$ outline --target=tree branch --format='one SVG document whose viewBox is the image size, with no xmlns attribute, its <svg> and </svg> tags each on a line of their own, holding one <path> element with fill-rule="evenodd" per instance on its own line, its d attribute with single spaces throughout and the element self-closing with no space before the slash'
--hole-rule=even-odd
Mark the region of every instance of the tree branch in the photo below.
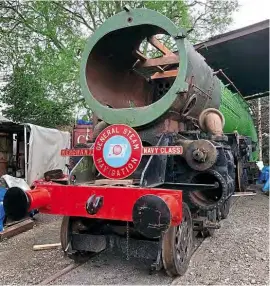
<svg viewBox="0 0 270 286">
<path fill-rule="evenodd" d="M 93 33 L 96 29 L 97 27 L 97 25 L 94 15 L 93 15 L 91 7 L 89 2 L 87 1 L 83 3 L 87 5 L 85 7 L 88 12 L 90 17 L 92 21 L 93 27 L 93 31 L 92 29 Z"/>
<path fill-rule="evenodd" d="M 55 1 L 53 1 L 53 4 L 64 10 L 72 15 L 76 17 L 76 18 L 82 20 L 79 22 L 83 24 L 92 31 L 96 30 L 88 24 L 84 17 L 80 14 L 67 8 L 63 5 L 62 5 L 59 3 Z"/>
<path fill-rule="evenodd" d="M 8 8 L 15 12 L 16 16 L 17 14 L 19 18 L 18 21 L 20 22 L 26 27 L 32 31 L 38 34 L 40 34 L 50 39 L 59 50 L 63 50 L 64 48 L 63 46 L 58 39 L 54 36 L 52 36 L 45 32 L 41 30 L 39 30 L 35 28 L 28 23 L 27 19 L 24 18 L 24 17 L 14 6 L 11 6 Z"/>
<path fill-rule="evenodd" d="M 191 33 L 195 28 L 196 25 L 198 21 L 202 19 L 207 13 L 205 13 L 207 12 L 203 13 L 197 17 L 193 24 L 192 28 L 190 28 L 187 32 L 187 34 Z"/>
</svg>

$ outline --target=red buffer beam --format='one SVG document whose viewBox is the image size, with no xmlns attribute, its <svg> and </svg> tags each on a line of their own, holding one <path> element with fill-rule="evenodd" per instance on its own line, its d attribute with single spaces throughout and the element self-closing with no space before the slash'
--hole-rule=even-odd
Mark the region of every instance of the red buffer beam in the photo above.
<svg viewBox="0 0 270 286">
<path fill-rule="evenodd" d="M 82 186 L 62 185 L 54 183 L 49 183 L 38 186 L 33 190 L 25 192 L 17 187 L 13 187 L 8 190 L 5 196 L 3 204 L 7 216 L 14 219 L 20 219 L 27 215 L 32 209 L 38 209 L 42 213 L 57 215 L 83 217 L 95 219 L 102 219 L 133 222 L 135 227 L 140 230 L 141 233 L 145 232 L 149 233 L 149 229 L 153 228 L 155 230 L 150 232 L 150 234 L 166 230 L 170 226 L 176 226 L 180 224 L 182 219 L 182 191 L 133 187 L 99 186 Z"/>
</svg>

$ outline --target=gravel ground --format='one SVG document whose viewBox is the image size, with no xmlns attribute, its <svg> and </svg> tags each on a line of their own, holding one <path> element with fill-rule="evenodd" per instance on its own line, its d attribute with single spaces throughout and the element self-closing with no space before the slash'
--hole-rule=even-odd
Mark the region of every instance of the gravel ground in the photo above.
<svg viewBox="0 0 270 286">
<path fill-rule="evenodd" d="M 132 258 L 128 261 L 115 255 L 110 252 L 105 252 L 90 261 L 52 282 L 51 284 L 58 285 L 107 285 L 167 285 L 172 283 L 173 279 L 167 276 L 162 272 L 158 272 L 152 275 L 149 275 L 149 262 L 147 263 L 141 260 Z"/>
<path fill-rule="evenodd" d="M 37 284 L 47 278 L 51 275 L 64 268 L 72 262 L 69 259 L 65 258 L 60 250 L 33 251 L 32 249 L 34 244 L 59 243 L 59 231 L 61 223 L 61 218 L 52 216 L 42 215 L 40 214 L 36 216 L 36 225 L 33 229 L 2 242 L 0 242 L 0 285 L 7 284 Z"/>
<path fill-rule="evenodd" d="M 149 276 L 148 271 L 149 263 L 133 258 L 128 261 L 107 251 L 94 258 L 83 265 L 73 270 L 52 283 L 57 285 L 64 284 L 74 285 L 91 284 L 137 284 L 145 285 L 150 284 L 161 285 L 177 284 L 188 285 L 269 285 L 269 256 L 268 252 L 269 216 L 269 197 L 259 194 L 254 197 L 241 197 L 236 200 L 231 211 L 229 218 L 223 221 L 221 229 L 217 230 L 212 238 L 206 239 L 192 257 L 189 269 L 185 275 L 174 280 L 161 272 Z M 69 265 L 73 262 L 64 257 L 61 250 L 56 249 L 36 252 L 32 250 L 34 244 L 52 243 L 59 242 L 60 219 L 53 216 L 37 215 L 37 226 L 32 230 L 0 243 L 0 284 L 37 284 Z"/>
<path fill-rule="evenodd" d="M 257 196 L 251 197 L 241 197 L 236 199 L 228 219 L 222 221 L 222 227 L 216 231 L 212 238 L 207 238 L 192 258 L 189 269 L 185 275 L 175 280 L 172 284 L 179 285 L 269 285 L 269 197 L 258 192 Z"/>
</svg>

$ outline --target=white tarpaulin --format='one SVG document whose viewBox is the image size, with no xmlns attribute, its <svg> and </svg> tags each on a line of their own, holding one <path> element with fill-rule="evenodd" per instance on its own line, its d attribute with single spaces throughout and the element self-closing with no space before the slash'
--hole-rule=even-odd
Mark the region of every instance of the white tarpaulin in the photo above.
<svg viewBox="0 0 270 286">
<path fill-rule="evenodd" d="M 28 184 L 26 183 L 24 179 L 18 178 L 8 175 L 4 175 L 0 178 L 3 178 L 5 181 L 8 187 L 9 188 L 14 187 L 18 187 L 25 191 L 31 190 L 30 189 L 30 188 Z"/>
<path fill-rule="evenodd" d="M 61 149 L 70 148 L 70 132 L 63 132 L 55 129 L 51 129 L 38 126 L 30 124 L 26 124 L 31 128 L 29 143 L 29 149 L 27 177 L 27 183 L 30 185 L 37 179 L 43 178 L 45 172 L 50 170 L 57 169 L 61 169 L 65 172 L 67 169 L 64 164 L 68 164 L 68 157 L 62 157 L 60 153 L 61 153 Z"/>
</svg>

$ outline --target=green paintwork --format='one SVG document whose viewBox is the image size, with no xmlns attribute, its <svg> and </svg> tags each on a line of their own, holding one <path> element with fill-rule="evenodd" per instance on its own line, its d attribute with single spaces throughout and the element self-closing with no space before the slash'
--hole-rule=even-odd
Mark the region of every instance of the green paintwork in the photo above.
<svg viewBox="0 0 270 286">
<path fill-rule="evenodd" d="M 175 38 L 175 37 L 184 35 L 185 31 L 177 27 L 171 20 L 159 13 L 151 10 L 143 9 L 135 9 L 128 12 L 121 12 L 106 20 L 89 39 L 82 55 L 80 73 L 82 93 L 83 93 L 87 103 L 99 118 L 111 124 L 115 124 L 119 123 L 126 124 L 132 127 L 142 126 L 151 122 L 157 119 L 169 109 L 177 97 L 179 92 L 187 90 L 187 83 L 185 82 L 185 78 L 187 67 L 187 56 L 184 42 L 184 38 L 179 38 L 175 39 L 181 61 L 179 65 L 179 72 L 175 81 L 167 95 L 158 101 L 146 107 L 115 109 L 111 109 L 108 113 L 108 108 L 100 103 L 94 98 L 89 90 L 87 83 L 85 71 L 86 71 L 86 66 L 89 55 L 96 44 L 103 36 L 113 31 L 131 26 L 141 25 L 145 24 L 157 26 L 166 31 Z M 131 16 L 133 20 L 130 24 L 127 19 Z"/>
<path fill-rule="evenodd" d="M 242 135 L 249 136 L 251 137 L 253 142 L 258 142 L 257 133 L 254 124 L 253 120 L 250 113 L 248 104 L 246 102 L 239 94 L 234 94 L 221 83 L 221 104 L 219 109 L 224 114 L 225 120 L 224 133 L 231 133 L 235 131 Z M 253 152 L 253 160 L 256 160 L 258 156 L 258 151 Z"/>
</svg>

